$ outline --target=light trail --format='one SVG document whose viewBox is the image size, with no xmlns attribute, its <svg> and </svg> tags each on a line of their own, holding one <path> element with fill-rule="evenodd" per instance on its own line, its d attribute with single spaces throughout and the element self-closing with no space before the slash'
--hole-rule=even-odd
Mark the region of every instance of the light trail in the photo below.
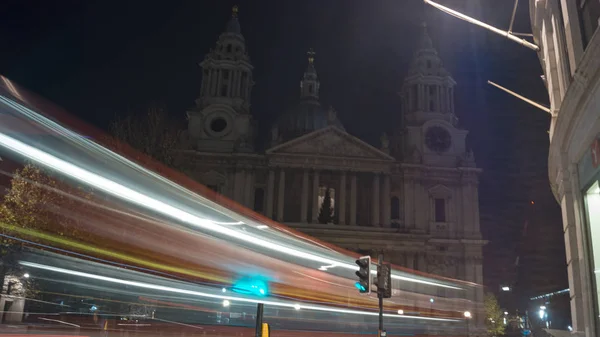
<svg viewBox="0 0 600 337">
<path fill-rule="evenodd" d="M 197 227 L 234 238 L 267 249 L 299 258 L 330 265 L 334 265 L 352 270 L 359 270 L 356 265 L 334 260 L 324 257 L 292 248 L 222 226 L 217 222 L 199 217 L 162 201 L 155 199 L 109 179 L 87 170 L 26 144 L 3 133 L 0 133 L 0 145 L 23 156 L 67 175 L 77 180 L 114 196 L 125 200 L 137 205 Z M 412 282 L 460 290 L 462 288 L 435 282 L 397 275 L 392 275 L 392 278 Z M 370 273 L 377 273 L 373 269 Z"/>
<path fill-rule="evenodd" d="M 249 303 L 261 303 L 269 305 L 287 308 L 292 308 L 298 310 L 298 306 L 302 309 L 329 312 L 360 315 L 377 316 L 377 312 L 370 312 L 314 305 L 300 305 L 297 303 L 289 303 L 277 301 L 262 300 L 208 293 L 154 284 L 136 281 L 128 280 L 92 274 L 56 267 L 25 261 L 19 261 L 19 264 L 29 267 L 56 272 L 64 274 L 113 283 L 132 286 L 142 288 L 189 295 L 224 300 Z M 461 322 L 457 319 L 428 317 L 415 316 L 384 313 L 383 316 L 388 317 L 401 319 L 405 318 L 432 321 L 455 322 Z"/>
</svg>

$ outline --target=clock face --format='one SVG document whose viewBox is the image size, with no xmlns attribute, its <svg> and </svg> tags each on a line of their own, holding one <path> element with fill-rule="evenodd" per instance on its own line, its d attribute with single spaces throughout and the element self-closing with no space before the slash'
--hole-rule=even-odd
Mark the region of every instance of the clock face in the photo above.
<svg viewBox="0 0 600 337">
<path fill-rule="evenodd" d="M 451 143 L 451 137 L 449 133 L 444 127 L 434 126 L 427 129 L 425 136 L 425 141 L 428 148 L 435 152 L 440 153 L 447 151 L 450 147 Z"/>
</svg>

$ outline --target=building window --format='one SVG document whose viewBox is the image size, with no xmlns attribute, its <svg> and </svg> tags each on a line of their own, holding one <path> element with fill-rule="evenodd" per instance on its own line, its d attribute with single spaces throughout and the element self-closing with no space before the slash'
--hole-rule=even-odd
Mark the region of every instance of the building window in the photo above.
<svg viewBox="0 0 600 337">
<path fill-rule="evenodd" d="M 413 110 L 417 110 L 418 108 L 418 91 L 416 86 L 412 86 L 409 90 L 410 90 L 412 108 Z"/>
<path fill-rule="evenodd" d="M 434 101 L 432 100 L 431 100 L 429 105 L 429 109 L 430 111 L 434 111 L 435 110 L 434 107 L 435 109 L 434 105 Z"/>
<path fill-rule="evenodd" d="M 221 88 L 220 95 L 226 97 L 228 94 L 228 86 L 224 84 L 224 85 L 221 86 Z"/>
<path fill-rule="evenodd" d="M 229 70 L 225 69 L 223 71 L 222 69 L 223 75 L 223 79 L 228 80 L 229 78 Z"/>
<path fill-rule="evenodd" d="M 598 23 L 600 16 L 600 2 L 597 0 L 577 0 L 578 15 L 580 20 L 584 49 L 586 48 L 591 38 L 598 27 Z"/>
<path fill-rule="evenodd" d="M 313 84 L 309 84 L 308 90 L 309 92 L 309 94 L 313 94 L 314 90 L 314 88 Z"/>
<path fill-rule="evenodd" d="M 429 60 L 427 60 L 427 69 L 430 69 L 432 64 L 431 65 L 431 61 Z"/>
<path fill-rule="evenodd" d="M 254 211 L 261 213 L 264 211 L 264 189 L 262 188 L 257 188 L 256 190 L 255 188 L 254 199 Z"/>
<path fill-rule="evenodd" d="M 435 222 L 446 222 L 446 200 L 442 198 L 436 198 L 435 200 L 434 198 L 435 216 Z"/>
<path fill-rule="evenodd" d="M 391 203 L 390 207 L 391 219 L 399 219 L 400 215 L 399 198 L 395 196 L 393 196 L 390 201 Z"/>
<path fill-rule="evenodd" d="M 228 44 L 227 47 L 227 52 L 230 52 L 228 53 L 232 52 L 232 45 Z"/>
</svg>

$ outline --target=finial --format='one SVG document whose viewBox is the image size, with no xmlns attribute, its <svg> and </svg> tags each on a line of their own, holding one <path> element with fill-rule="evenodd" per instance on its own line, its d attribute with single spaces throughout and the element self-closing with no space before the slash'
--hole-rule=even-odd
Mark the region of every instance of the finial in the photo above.
<svg viewBox="0 0 600 337">
<path fill-rule="evenodd" d="M 239 9 L 237 5 L 234 5 L 232 8 L 232 17 L 237 17 Z"/>
<path fill-rule="evenodd" d="M 307 52 L 309 64 L 313 65 L 312 64 L 314 63 L 314 59 L 315 53 L 311 47 L 308 52 Z"/>
</svg>

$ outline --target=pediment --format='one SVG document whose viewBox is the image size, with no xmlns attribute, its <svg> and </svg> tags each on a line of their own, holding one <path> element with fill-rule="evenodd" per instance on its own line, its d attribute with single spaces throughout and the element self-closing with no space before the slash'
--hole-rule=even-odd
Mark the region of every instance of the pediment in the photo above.
<svg viewBox="0 0 600 337">
<path fill-rule="evenodd" d="M 376 160 L 395 160 L 392 156 L 341 130 L 335 126 L 331 126 L 302 136 L 284 143 L 278 145 L 266 151 L 269 154 L 317 155 L 322 156 L 369 159 Z"/>
</svg>

